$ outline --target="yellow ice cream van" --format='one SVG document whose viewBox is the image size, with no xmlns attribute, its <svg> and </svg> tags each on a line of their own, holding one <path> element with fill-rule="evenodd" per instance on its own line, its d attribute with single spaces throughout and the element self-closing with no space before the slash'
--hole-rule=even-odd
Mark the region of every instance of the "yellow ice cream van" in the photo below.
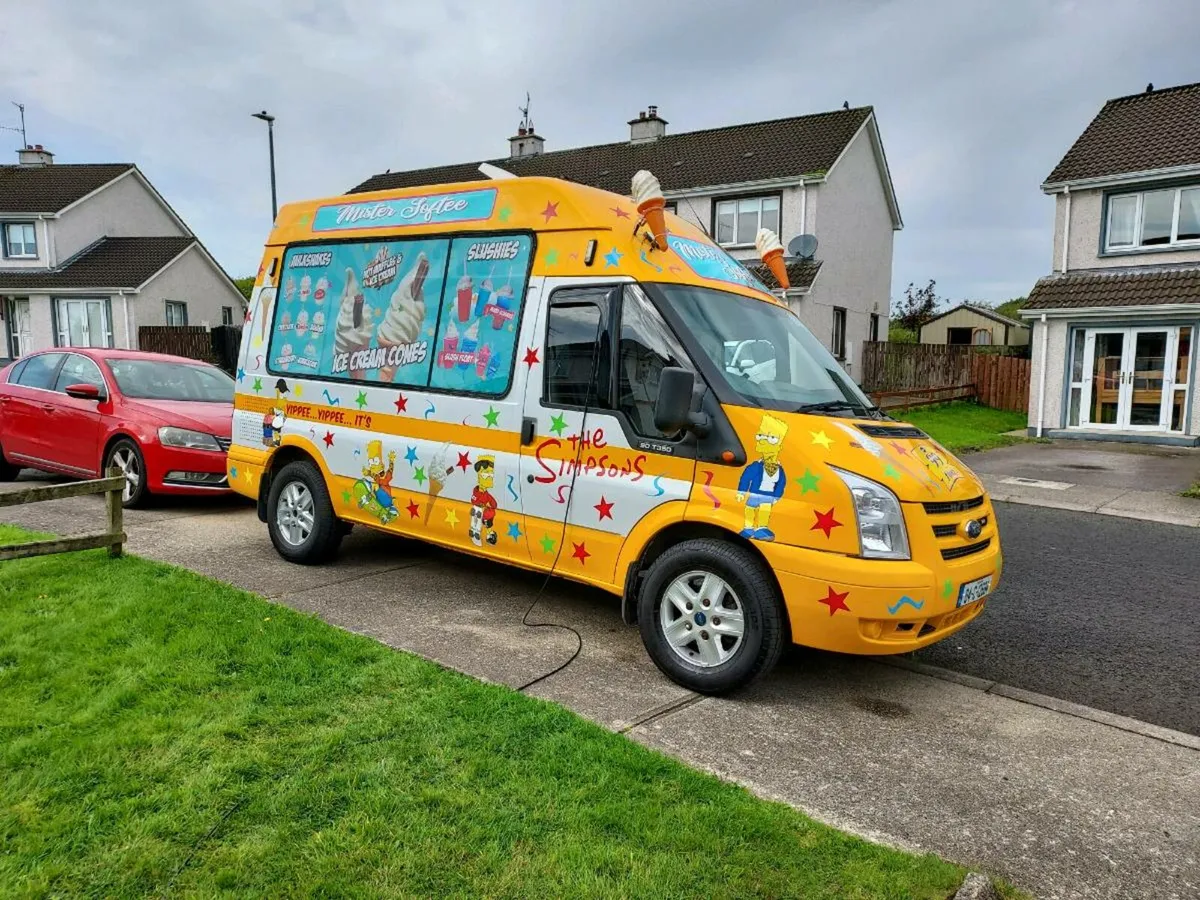
<svg viewBox="0 0 1200 900">
<path fill-rule="evenodd" d="M 784 303 L 698 229 L 665 211 L 655 178 L 639 172 L 632 199 L 552 178 L 508 178 L 338 197 L 284 206 L 267 245 L 243 334 L 228 475 L 234 489 L 255 500 L 278 553 L 297 564 L 329 561 L 352 524 L 369 526 L 589 584 L 621 596 L 624 619 L 639 626 L 648 653 L 667 676 L 694 690 L 715 693 L 744 684 L 770 670 L 787 642 L 857 654 L 900 654 L 943 639 L 979 615 L 1000 577 L 1002 561 L 994 513 L 980 481 L 926 434 L 882 415 Z M 777 237 L 760 234 L 762 257 L 787 278 Z"/>
</svg>

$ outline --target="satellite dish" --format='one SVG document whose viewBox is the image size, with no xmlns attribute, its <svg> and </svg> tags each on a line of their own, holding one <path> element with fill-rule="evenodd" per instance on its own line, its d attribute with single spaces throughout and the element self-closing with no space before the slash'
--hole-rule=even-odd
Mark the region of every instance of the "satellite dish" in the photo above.
<svg viewBox="0 0 1200 900">
<path fill-rule="evenodd" d="M 801 234 L 792 239 L 787 246 L 788 255 L 797 258 L 804 260 L 812 260 L 815 255 L 818 243 L 816 236 L 809 234 Z"/>
<path fill-rule="evenodd" d="M 481 173 L 485 175 L 491 180 L 500 180 L 513 179 L 519 177 L 512 173 L 490 164 L 486 163 L 481 163 L 478 169 Z"/>
</svg>

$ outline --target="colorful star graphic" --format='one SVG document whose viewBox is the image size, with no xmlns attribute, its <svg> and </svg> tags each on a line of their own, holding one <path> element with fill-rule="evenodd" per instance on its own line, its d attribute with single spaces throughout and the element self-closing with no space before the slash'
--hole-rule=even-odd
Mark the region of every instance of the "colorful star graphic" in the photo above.
<svg viewBox="0 0 1200 900">
<path fill-rule="evenodd" d="M 947 579 L 944 583 L 942 590 L 942 596 L 945 598 L 950 598 L 954 592 L 954 586 L 951 580 Z"/>
<path fill-rule="evenodd" d="M 619 266 L 620 260 L 623 255 L 614 246 L 610 252 L 604 255 L 605 263 L 605 267 L 615 267 Z"/>
<path fill-rule="evenodd" d="M 543 554 L 549 554 L 553 552 L 555 548 L 555 541 L 546 533 L 543 538 L 539 542 L 543 550 Z"/>
<path fill-rule="evenodd" d="M 508 536 L 516 542 L 518 541 L 522 535 L 518 522 L 513 521 L 508 524 L 507 532 Z"/>
<path fill-rule="evenodd" d="M 349 490 L 343 490 L 341 496 L 344 503 L 349 504 L 351 501 L 351 494 Z"/>
<path fill-rule="evenodd" d="M 828 539 L 833 529 L 837 527 L 842 527 L 842 523 L 838 522 L 834 517 L 835 508 L 830 508 L 826 513 L 815 512 L 816 518 L 816 523 L 812 526 L 810 530 L 822 530 Z"/>
<path fill-rule="evenodd" d="M 363 408 L 367 405 L 367 399 L 365 390 L 358 392 L 355 402 L 361 410 Z"/>
<path fill-rule="evenodd" d="M 255 377 L 252 388 L 255 393 L 260 393 L 262 389 L 262 379 Z"/>
<path fill-rule="evenodd" d="M 848 596 L 849 591 L 838 593 L 829 585 L 827 596 L 817 601 L 829 607 L 831 617 L 839 610 L 851 612 L 845 601 Z"/>
<path fill-rule="evenodd" d="M 618 218 L 623 218 L 628 219 L 632 217 L 629 212 L 619 207 L 614 207 L 610 208 Z"/>
<path fill-rule="evenodd" d="M 550 219 L 558 216 L 558 203 L 554 202 L 552 203 L 548 201 L 546 207 L 541 213 L 544 218 L 544 222 L 548 223 Z"/>
<path fill-rule="evenodd" d="M 586 564 L 586 559 L 592 555 L 586 550 L 586 542 L 582 542 L 578 543 L 572 542 L 573 546 L 573 551 L 572 556 L 580 561 L 581 566 Z"/>
<path fill-rule="evenodd" d="M 523 362 L 531 369 L 532 365 L 540 363 L 540 360 L 538 356 L 538 349 L 530 347 L 525 352 Z"/>
<path fill-rule="evenodd" d="M 612 502 L 607 502 L 603 494 L 598 504 L 593 507 L 598 511 L 599 519 L 601 521 L 606 518 L 612 520 L 613 518 L 611 511 L 614 505 Z"/>
<path fill-rule="evenodd" d="M 261 347 L 263 342 L 261 336 L 255 335 L 252 339 L 251 346 L 257 349 L 257 348 Z"/>
<path fill-rule="evenodd" d="M 303 392 L 303 386 L 298 383 L 294 383 L 292 389 L 293 395 L 296 397 L 301 397 Z"/>
<path fill-rule="evenodd" d="M 483 416 L 487 423 L 487 427 L 498 427 L 498 418 L 501 411 L 495 410 L 493 406 L 489 404 L 488 412 L 484 413 Z"/>
<path fill-rule="evenodd" d="M 471 465 L 471 461 L 467 452 L 458 452 L 458 459 L 456 466 L 465 472 Z"/>
<path fill-rule="evenodd" d="M 253 472 L 249 470 L 245 470 L 243 473 L 246 481 L 249 483 L 253 483 Z"/>
<path fill-rule="evenodd" d="M 418 466 L 414 468 L 413 475 L 414 480 L 420 485 L 423 485 L 426 478 L 425 472 L 423 467 Z"/>
<path fill-rule="evenodd" d="M 561 413 L 552 417 L 552 423 L 550 429 L 556 436 L 561 436 L 563 432 L 567 427 L 564 415 Z"/>
<path fill-rule="evenodd" d="M 512 212 L 511 208 L 504 206 L 498 212 L 498 219 L 502 222 L 507 222 Z"/>
<path fill-rule="evenodd" d="M 327 448 L 332 447 L 334 443 L 334 436 L 331 431 L 327 431 L 324 436 L 323 440 Z"/>
<path fill-rule="evenodd" d="M 445 521 L 452 529 L 456 527 L 459 521 L 456 513 L 454 509 L 448 508 L 445 515 Z"/>
<path fill-rule="evenodd" d="M 238 475 L 238 471 L 236 467 L 231 467 L 229 471 L 229 475 L 230 479 L 236 479 Z"/>
<path fill-rule="evenodd" d="M 410 465 L 414 465 L 418 460 L 416 448 L 412 446 L 408 446 L 407 451 L 405 455 L 405 459 Z"/>
<path fill-rule="evenodd" d="M 902 444 L 896 441 L 891 441 L 890 445 L 900 456 L 907 456 L 909 453 L 908 449 Z"/>
<path fill-rule="evenodd" d="M 810 432 L 812 439 L 812 444 L 821 446 L 825 449 L 828 450 L 833 442 L 826 434 L 823 430 L 816 432 Z"/>
<path fill-rule="evenodd" d="M 307 226 L 310 222 L 310 216 L 306 213 L 297 220 L 297 224 L 303 226 Z"/>
<path fill-rule="evenodd" d="M 397 413 L 407 412 L 407 398 L 405 398 L 403 394 L 399 394 L 394 403 Z"/>
<path fill-rule="evenodd" d="M 410 500 L 406 508 L 411 518 L 415 519 L 419 516 L 420 508 L 416 502 Z"/>
<path fill-rule="evenodd" d="M 237 380 L 239 383 L 242 382 L 245 376 L 245 372 L 244 368 L 239 367 L 237 371 Z"/>
<path fill-rule="evenodd" d="M 806 467 L 804 475 L 796 479 L 796 483 L 801 487 L 802 496 L 810 492 L 819 492 L 819 487 L 818 483 L 821 477 L 813 473 Z"/>
<path fill-rule="evenodd" d="M 884 467 L 884 476 L 899 482 L 901 479 L 901 473 L 890 463 Z"/>
<path fill-rule="evenodd" d="M 559 250 L 551 248 L 547 251 L 544 258 L 544 263 L 548 266 L 552 266 L 556 265 L 559 259 Z"/>
</svg>

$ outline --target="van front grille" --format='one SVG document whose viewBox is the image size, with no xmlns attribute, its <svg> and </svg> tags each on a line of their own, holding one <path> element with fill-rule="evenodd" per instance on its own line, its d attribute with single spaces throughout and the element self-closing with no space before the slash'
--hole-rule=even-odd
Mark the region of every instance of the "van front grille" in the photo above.
<svg viewBox="0 0 1200 900">
<path fill-rule="evenodd" d="M 969 511 L 983 505 L 985 499 L 981 496 L 967 500 L 923 503 L 924 511 L 930 515 L 943 515 Z"/>
<path fill-rule="evenodd" d="M 933 525 L 933 532 L 936 537 L 941 538 L 952 537 L 956 535 L 959 526 L 952 524 L 946 524 L 944 525 Z"/>
<path fill-rule="evenodd" d="M 943 549 L 941 552 L 943 559 L 947 561 L 955 560 L 980 553 L 986 551 L 990 545 L 991 539 L 989 538 L 977 543 L 958 547 Z"/>
</svg>

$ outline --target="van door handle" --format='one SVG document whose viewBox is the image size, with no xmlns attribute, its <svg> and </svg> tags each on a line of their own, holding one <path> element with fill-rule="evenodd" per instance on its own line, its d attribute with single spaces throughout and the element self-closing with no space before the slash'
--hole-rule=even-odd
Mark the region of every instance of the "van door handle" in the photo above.
<svg viewBox="0 0 1200 900">
<path fill-rule="evenodd" d="M 522 422 L 521 437 L 521 444 L 524 446 L 532 444 L 536 436 L 537 420 L 530 417 L 525 417 Z"/>
</svg>

